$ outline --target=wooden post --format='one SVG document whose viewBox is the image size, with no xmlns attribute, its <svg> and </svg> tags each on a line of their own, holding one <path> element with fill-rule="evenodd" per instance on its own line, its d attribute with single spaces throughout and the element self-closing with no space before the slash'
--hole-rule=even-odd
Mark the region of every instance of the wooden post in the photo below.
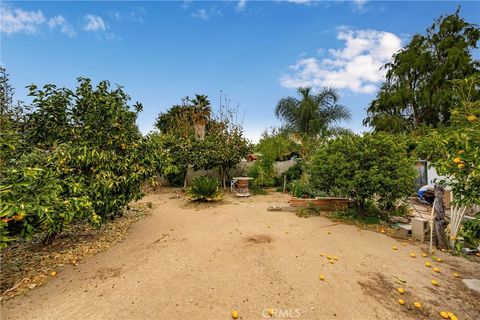
<svg viewBox="0 0 480 320">
<path fill-rule="evenodd" d="M 444 189 L 436 184 L 434 188 L 435 200 L 435 204 L 434 208 L 436 212 L 436 214 L 434 218 L 435 226 L 436 243 L 436 247 L 440 249 L 446 249 L 447 245 L 445 233 L 445 229 L 447 224 L 445 217 L 444 199 Z"/>
<path fill-rule="evenodd" d="M 433 234 L 434 220 L 433 222 L 434 216 L 434 212 L 437 199 L 435 197 L 432 208 L 431 213 L 429 224 L 430 228 L 430 234 L 429 251 L 430 255 L 432 254 L 433 250 Z"/>
</svg>

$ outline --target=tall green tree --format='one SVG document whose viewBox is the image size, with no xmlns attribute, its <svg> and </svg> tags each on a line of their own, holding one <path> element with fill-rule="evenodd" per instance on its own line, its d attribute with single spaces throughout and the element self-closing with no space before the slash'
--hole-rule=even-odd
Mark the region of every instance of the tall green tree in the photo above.
<svg viewBox="0 0 480 320">
<path fill-rule="evenodd" d="M 315 137 L 325 135 L 334 130 L 339 129 L 336 125 L 338 121 L 350 119 L 350 112 L 345 106 L 338 104 L 339 96 L 334 88 L 324 88 L 315 94 L 311 87 L 304 87 L 297 90 L 300 96 L 300 100 L 294 97 L 287 97 L 280 99 L 275 109 L 275 115 L 280 119 L 284 121 L 286 129 L 311 137 Z"/>
<path fill-rule="evenodd" d="M 393 60 L 383 67 L 387 70 L 386 78 L 377 95 L 368 108 L 364 124 L 371 126 L 378 131 L 401 132 L 410 131 L 422 125 L 436 127 L 442 124 L 449 124 L 453 102 L 452 89 L 453 85 L 451 80 L 464 78 L 479 73 L 480 62 L 472 57 L 472 50 L 478 47 L 478 41 L 480 37 L 480 31 L 477 25 L 467 22 L 460 17 L 460 9 L 448 16 L 442 16 L 435 20 L 431 27 L 427 29 L 425 35 L 416 34 L 406 46 L 393 56 Z"/>
</svg>

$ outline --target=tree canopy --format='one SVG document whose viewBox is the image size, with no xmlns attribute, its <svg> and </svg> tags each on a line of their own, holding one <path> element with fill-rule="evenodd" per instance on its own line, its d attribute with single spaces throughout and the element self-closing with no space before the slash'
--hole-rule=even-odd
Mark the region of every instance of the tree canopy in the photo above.
<svg viewBox="0 0 480 320">
<path fill-rule="evenodd" d="M 393 56 L 393 60 L 384 66 L 387 71 L 385 81 L 382 85 L 375 99 L 370 103 L 364 124 L 371 126 L 377 131 L 404 132 L 417 128 L 422 125 L 436 127 L 443 124 L 449 125 L 453 100 L 452 91 L 453 85 L 451 80 L 464 78 L 479 73 L 480 63 L 472 57 L 472 49 L 477 48 L 480 35 L 480 30 L 477 25 L 467 22 L 460 17 L 459 8 L 455 13 L 437 18 L 424 35 L 416 34 L 406 46 Z"/>
<path fill-rule="evenodd" d="M 310 86 L 297 89 L 301 99 L 293 97 L 286 97 L 279 100 L 275 109 L 275 115 L 285 122 L 285 129 L 313 137 L 325 135 L 330 131 L 338 129 L 336 125 L 338 121 L 350 119 L 350 112 L 345 106 L 338 104 L 339 96 L 337 92 L 334 88 L 324 88 L 315 94 Z"/>
</svg>

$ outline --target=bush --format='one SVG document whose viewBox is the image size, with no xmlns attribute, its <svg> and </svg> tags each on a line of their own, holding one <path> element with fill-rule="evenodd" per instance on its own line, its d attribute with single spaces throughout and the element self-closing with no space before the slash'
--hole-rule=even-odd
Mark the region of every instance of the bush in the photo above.
<svg viewBox="0 0 480 320">
<path fill-rule="evenodd" d="M 275 180 L 276 174 L 274 166 L 274 160 L 270 158 L 261 157 L 260 159 L 256 160 L 253 164 L 248 170 L 248 176 L 253 178 L 251 184 L 252 188 L 259 189 L 265 187 L 271 187 L 275 185 Z"/>
<path fill-rule="evenodd" d="M 96 88 L 92 87 L 90 80 L 80 78 L 75 92 L 68 89 L 47 85 L 41 90 L 32 85 L 29 92 L 34 101 L 20 122 L 6 111 L 1 113 L 1 123 L 9 123 L 9 134 L 6 140 L 2 134 L 2 144 L 8 144 L 8 148 L 0 151 L 0 225 L 1 247 L 19 236 L 28 240 L 34 233 L 46 232 L 45 244 L 49 242 L 59 233 L 75 221 L 87 219 L 96 225 L 121 214 L 124 207 L 130 202 L 142 196 L 141 183 L 154 175 L 161 163 L 154 150 L 156 146 L 148 139 L 143 138 L 136 125 L 137 114 L 141 111 L 141 104 L 135 104 L 133 110 L 128 104 L 129 98 L 120 87 L 111 90 L 108 81 L 100 82 Z"/>
<path fill-rule="evenodd" d="M 417 173 L 414 168 L 414 162 L 407 154 L 405 144 L 397 137 L 384 133 L 370 133 L 363 136 L 353 135 L 346 135 L 327 141 L 318 148 L 308 164 L 309 183 L 312 188 L 325 191 L 328 195 L 348 197 L 354 200 L 361 217 L 365 216 L 368 202 L 373 201 L 382 208 L 393 209 L 397 200 L 411 195 L 414 191 L 414 180 Z"/>
<path fill-rule="evenodd" d="M 479 246 L 480 244 L 480 213 L 478 213 L 474 219 L 466 221 L 462 226 L 458 235 L 464 238 L 464 242 L 466 246 L 475 248 Z"/>
<path fill-rule="evenodd" d="M 198 201 L 215 201 L 221 199 L 221 193 L 219 190 L 219 183 L 217 179 L 211 177 L 203 176 L 194 178 L 192 182 L 192 186 L 188 192 L 193 200 Z"/>
</svg>

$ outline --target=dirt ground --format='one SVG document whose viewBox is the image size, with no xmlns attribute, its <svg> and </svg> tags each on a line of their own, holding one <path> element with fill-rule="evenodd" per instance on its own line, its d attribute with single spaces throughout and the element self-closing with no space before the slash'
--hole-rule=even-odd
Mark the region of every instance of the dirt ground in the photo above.
<svg viewBox="0 0 480 320">
<path fill-rule="evenodd" d="M 267 206 L 286 204 L 289 195 L 274 193 L 268 195 L 239 199 L 227 198 L 222 204 L 208 205 L 194 205 L 173 194 L 152 194 L 141 200 L 155 204 L 151 215 L 133 224 L 128 237 L 108 250 L 86 259 L 76 266 L 67 265 L 47 284 L 4 302 L 1 307 L 1 319 L 231 319 L 231 310 L 238 310 L 241 319 L 269 319 L 268 308 L 273 314 L 272 319 L 440 319 L 439 310 L 451 311 L 461 319 L 480 319 L 480 295 L 468 290 L 462 283 L 462 278 L 480 278 L 480 264 L 439 252 L 434 253 L 444 261 L 438 262 L 420 256 L 425 246 L 411 242 L 405 244 L 382 233 L 365 230 L 319 217 L 300 218 L 291 212 L 266 211 Z M 428 261 L 441 270 L 439 274 L 424 265 Z M 336 256 L 338 260 L 331 264 L 324 255 Z M 422 309 L 415 309 L 412 305 L 415 300 L 422 304 Z M 406 292 L 402 295 L 396 292 L 396 288 L 402 286 Z M 439 286 L 431 285 L 432 278 L 438 280 Z M 406 303 L 402 306 L 396 301 L 402 297 Z M 460 278 L 454 278 L 453 272 L 459 272 Z M 319 279 L 319 274 L 324 274 L 324 282 Z M 416 259 L 409 256 L 412 252 L 416 253 Z M 395 244 L 399 250 L 391 250 Z"/>
</svg>

